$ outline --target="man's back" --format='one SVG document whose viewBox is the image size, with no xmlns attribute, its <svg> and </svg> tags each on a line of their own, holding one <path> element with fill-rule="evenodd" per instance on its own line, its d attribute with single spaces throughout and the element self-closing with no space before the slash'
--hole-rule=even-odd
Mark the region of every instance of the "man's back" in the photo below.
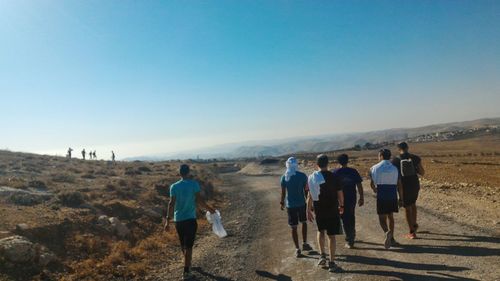
<svg viewBox="0 0 500 281">
<path fill-rule="evenodd" d="M 397 199 L 397 186 L 399 177 L 399 173 L 397 168 L 388 160 L 383 160 L 371 168 L 371 177 L 377 188 L 377 198 L 380 200 L 392 200 Z"/>
<path fill-rule="evenodd" d="M 362 178 L 356 169 L 348 167 L 343 167 L 333 171 L 333 174 L 339 177 L 340 182 L 341 182 L 344 194 L 344 199 L 346 203 L 356 203 L 356 185 L 362 182 Z"/>
<path fill-rule="evenodd" d="M 398 157 L 394 158 L 392 162 L 394 166 L 398 169 L 399 174 L 401 177 L 401 182 L 404 188 L 407 189 L 420 190 L 420 183 L 418 175 L 418 168 L 421 164 L 421 158 L 416 155 L 408 153 L 403 153 Z M 415 172 L 410 175 L 406 175 L 408 176 L 403 175 L 402 167 L 402 160 L 410 160 L 412 165 Z"/>
<path fill-rule="evenodd" d="M 174 219 L 177 222 L 192 219 L 196 219 L 196 195 L 200 190 L 200 186 L 196 181 L 192 180 L 180 180 L 172 185 L 170 188 L 170 196 L 175 198 Z"/>
<path fill-rule="evenodd" d="M 306 204 L 305 199 L 305 192 L 304 190 L 307 183 L 308 178 L 304 173 L 297 171 L 294 175 L 290 177 L 289 181 L 285 181 L 285 176 L 282 176 L 281 181 L 281 187 L 286 188 L 287 192 L 286 199 L 286 208 L 292 208 L 301 207 Z"/>
<path fill-rule="evenodd" d="M 321 173 L 325 181 L 320 187 L 319 201 L 317 205 L 321 214 L 321 217 L 333 217 L 338 216 L 338 197 L 337 192 L 342 189 L 340 178 L 329 171 L 322 171 Z"/>
</svg>

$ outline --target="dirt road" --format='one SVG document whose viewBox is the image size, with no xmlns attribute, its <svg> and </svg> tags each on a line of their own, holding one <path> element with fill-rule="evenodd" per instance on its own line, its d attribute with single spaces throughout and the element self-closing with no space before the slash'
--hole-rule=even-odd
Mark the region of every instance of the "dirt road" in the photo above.
<svg viewBox="0 0 500 281">
<path fill-rule="evenodd" d="M 219 239 L 210 234 L 198 239 L 195 251 L 194 261 L 196 280 L 500 280 L 500 238 L 492 236 L 491 232 L 472 227 L 462 223 L 445 220 L 430 210 L 420 209 L 419 218 L 421 232 L 417 240 L 408 241 L 401 237 L 406 230 L 403 211 L 396 215 L 396 238 L 403 246 L 386 251 L 382 246 L 383 234 L 378 224 L 375 208 L 375 198 L 365 182 L 366 205 L 357 209 L 357 240 L 356 249 L 344 249 L 344 236 L 339 236 L 337 242 L 338 263 L 346 272 L 339 274 L 333 274 L 316 266 L 318 253 L 312 253 L 303 258 L 294 258 L 294 249 L 289 232 L 286 212 L 280 210 L 278 176 L 244 176 L 240 174 L 225 174 L 224 178 L 225 184 L 220 189 L 225 199 L 232 203 L 222 210 L 223 220 L 230 236 L 224 239 Z M 151 280 L 178 280 L 180 268 L 175 272 L 166 269 L 157 273 Z M 309 240 L 313 248 L 317 249 L 315 238 L 315 224 L 309 224 Z"/>
</svg>

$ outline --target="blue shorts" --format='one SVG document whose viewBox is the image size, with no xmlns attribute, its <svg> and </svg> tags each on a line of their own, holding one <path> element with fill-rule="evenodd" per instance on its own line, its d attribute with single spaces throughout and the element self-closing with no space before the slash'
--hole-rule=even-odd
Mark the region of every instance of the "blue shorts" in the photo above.
<svg viewBox="0 0 500 281">
<path fill-rule="evenodd" d="M 306 206 L 301 206 L 303 207 L 287 208 L 288 216 L 288 224 L 291 226 L 296 226 L 300 223 L 305 223 L 307 222 L 306 211 Z"/>
</svg>

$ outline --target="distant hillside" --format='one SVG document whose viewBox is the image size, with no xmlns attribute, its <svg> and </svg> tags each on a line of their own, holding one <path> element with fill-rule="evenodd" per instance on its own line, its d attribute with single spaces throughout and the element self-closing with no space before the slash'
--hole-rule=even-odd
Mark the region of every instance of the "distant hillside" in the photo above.
<svg viewBox="0 0 500 281">
<path fill-rule="evenodd" d="M 413 139 L 417 141 L 423 140 L 432 141 L 436 133 L 455 132 L 465 132 L 468 130 L 491 127 L 496 128 L 500 128 L 500 118 L 489 118 L 470 121 L 448 123 L 431 125 L 414 128 L 397 128 L 367 132 L 332 135 L 299 138 L 277 141 L 265 141 L 240 144 L 221 145 L 216 147 L 202 149 L 195 151 L 186 152 L 181 154 L 139 157 L 126 159 L 129 160 L 154 160 L 198 158 L 204 159 L 213 158 L 241 158 L 271 156 L 276 156 L 301 152 L 318 152 L 329 151 L 348 148 L 358 145 L 362 146 L 368 143 L 378 143 L 391 142 L 402 140 Z M 439 140 L 447 140 L 442 138 Z"/>
</svg>

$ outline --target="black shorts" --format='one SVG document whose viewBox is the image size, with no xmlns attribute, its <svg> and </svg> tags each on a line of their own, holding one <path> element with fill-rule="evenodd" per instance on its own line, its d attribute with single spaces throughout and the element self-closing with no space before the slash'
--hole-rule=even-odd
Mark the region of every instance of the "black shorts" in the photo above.
<svg viewBox="0 0 500 281">
<path fill-rule="evenodd" d="M 288 218 L 288 224 L 291 226 L 296 226 L 300 223 L 304 223 L 307 222 L 306 211 L 306 206 L 302 206 L 304 207 L 287 208 Z"/>
<path fill-rule="evenodd" d="M 194 218 L 189 220 L 181 221 L 175 223 L 181 247 L 183 250 L 188 249 L 192 249 L 194 245 L 195 238 L 197 229 L 197 222 Z"/>
<path fill-rule="evenodd" d="M 403 186 L 403 206 L 406 207 L 410 206 L 415 204 L 418 198 L 419 193 L 419 189 L 413 188 L 404 188 Z"/>
<path fill-rule="evenodd" d="M 316 220 L 318 231 L 326 231 L 328 236 L 329 235 L 341 235 L 342 233 L 342 228 L 340 216 L 335 216 L 337 217 L 316 219 Z"/>
<path fill-rule="evenodd" d="M 393 213 L 397 213 L 399 209 L 398 202 L 398 200 L 396 199 L 394 200 L 377 200 L 377 214 L 381 215 L 385 215 Z"/>
</svg>

